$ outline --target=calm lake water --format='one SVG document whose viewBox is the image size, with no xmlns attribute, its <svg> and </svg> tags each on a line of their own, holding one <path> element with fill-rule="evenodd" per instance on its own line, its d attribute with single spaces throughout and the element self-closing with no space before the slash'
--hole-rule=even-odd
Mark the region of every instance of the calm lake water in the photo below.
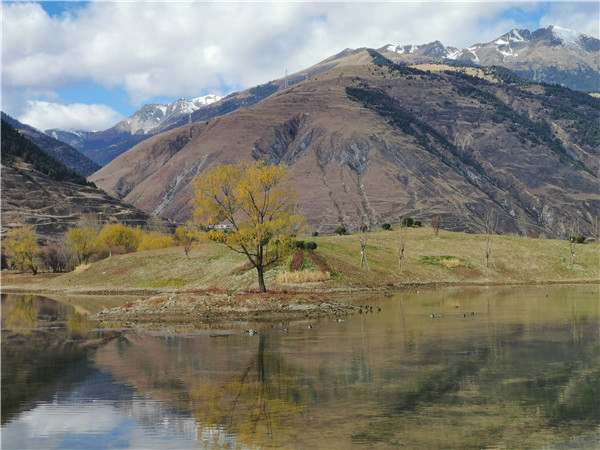
<svg viewBox="0 0 600 450">
<path fill-rule="evenodd" d="M 459 289 L 354 299 L 353 304 L 373 305 L 373 311 L 338 320 L 265 324 L 236 324 L 216 330 L 173 327 L 163 330 L 130 330 L 99 328 L 66 303 L 37 296 L 2 295 L 2 448 L 292 448 L 423 448 L 600 448 L 600 286 L 589 285 L 573 287 Z M 255 334 L 243 333 L 245 327 L 260 330 Z"/>
</svg>

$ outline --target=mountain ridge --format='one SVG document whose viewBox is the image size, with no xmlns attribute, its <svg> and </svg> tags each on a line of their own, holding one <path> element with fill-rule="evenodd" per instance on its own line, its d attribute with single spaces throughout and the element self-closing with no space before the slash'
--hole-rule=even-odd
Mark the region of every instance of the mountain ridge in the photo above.
<svg viewBox="0 0 600 450">
<path fill-rule="evenodd" d="M 324 71 L 273 93 L 261 101 L 218 117 L 182 126 L 152 137 L 116 159 L 90 178 L 108 192 L 144 210 L 183 222 L 190 217 L 191 179 L 215 164 L 264 159 L 270 163 L 286 163 L 298 185 L 300 205 L 314 230 L 329 232 L 341 224 L 350 229 L 397 221 L 406 215 L 426 222 L 440 213 L 446 230 L 480 232 L 483 218 L 489 210 L 498 215 L 501 231 L 562 237 L 567 231 L 569 221 L 577 218 L 589 233 L 600 206 L 598 195 L 599 101 L 586 94 L 564 88 L 526 81 L 505 69 L 443 66 L 411 67 L 395 63 L 373 49 L 345 53 L 341 60 L 324 62 Z"/>
</svg>

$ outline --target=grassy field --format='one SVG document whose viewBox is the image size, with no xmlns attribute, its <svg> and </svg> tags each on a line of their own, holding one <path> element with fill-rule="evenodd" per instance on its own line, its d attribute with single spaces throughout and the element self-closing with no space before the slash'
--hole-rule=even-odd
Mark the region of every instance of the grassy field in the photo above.
<svg viewBox="0 0 600 450">
<path fill-rule="evenodd" d="M 277 283 L 278 275 L 289 271 L 293 253 L 268 270 L 265 278 L 267 289 L 273 291 L 312 291 L 320 292 L 440 284 L 517 284 L 597 282 L 600 278 L 600 245 L 596 243 L 577 244 L 572 262 L 568 241 L 561 240 L 537 239 L 507 236 L 494 236 L 489 268 L 485 260 L 486 236 L 441 231 L 436 238 L 430 228 L 409 228 L 402 273 L 399 268 L 397 230 L 369 232 L 365 254 L 370 269 L 360 267 L 360 243 L 357 235 L 331 236 L 307 238 L 319 244 L 316 253 L 331 269 L 331 278 L 325 281 L 298 283 Z M 213 243 L 206 243 L 193 250 L 187 259 L 182 248 L 178 247 L 116 256 L 91 264 L 86 269 L 51 277 L 47 276 L 22 278 L 3 274 L 3 290 L 25 290 L 87 294 L 167 292 L 201 290 L 228 292 L 257 289 L 256 271 L 250 267 L 245 257 Z M 318 269 L 305 250 L 302 270 L 314 270 Z"/>
</svg>

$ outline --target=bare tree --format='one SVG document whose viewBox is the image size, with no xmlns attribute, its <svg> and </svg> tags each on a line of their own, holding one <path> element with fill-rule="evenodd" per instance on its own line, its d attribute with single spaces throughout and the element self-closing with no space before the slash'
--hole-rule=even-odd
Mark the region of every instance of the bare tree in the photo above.
<svg viewBox="0 0 600 450">
<path fill-rule="evenodd" d="M 489 267 L 489 262 L 492 251 L 492 247 L 493 235 L 495 234 L 498 223 L 498 219 L 496 213 L 490 210 L 485 214 L 484 219 L 484 226 L 486 246 L 485 250 L 486 264 L 486 268 Z"/>
<path fill-rule="evenodd" d="M 599 218 L 597 215 L 592 218 L 593 231 L 596 242 L 600 241 L 600 229 Z"/>
<path fill-rule="evenodd" d="M 360 264 L 361 270 L 365 265 L 369 272 L 370 269 L 366 254 L 366 248 L 368 241 L 368 227 L 362 225 L 357 234 L 361 248 L 360 259 L 361 257 Z"/>
<path fill-rule="evenodd" d="M 577 243 L 577 238 L 579 234 L 579 225 L 578 221 L 574 219 L 570 222 L 568 239 L 569 243 L 569 247 L 571 258 L 571 265 L 574 265 L 575 257 L 575 247 Z"/>
<path fill-rule="evenodd" d="M 434 236 L 437 237 L 439 233 L 441 226 L 442 219 L 440 214 L 434 216 L 431 221 L 431 225 L 434 231 Z"/>
<path fill-rule="evenodd" d="M 408 227 L 403 225 L 398 228 L 397 234 L 398 240 L 398 247 L 397 256 L 398 254 L 400 272 L 402 275 L 403 271 L 403 267 L 404 255 L 406 245 L 407 237 L 407 233 Z"/>
<path fill-rule="evenodd" d="M 99 233 L 103 226 L 104 219 L 103 216 L 103 212 L 88 212 L 80 215 L 78 222 L 78 228 L 89 228 L 93 230 L 96 234 Z"/>
</svg>

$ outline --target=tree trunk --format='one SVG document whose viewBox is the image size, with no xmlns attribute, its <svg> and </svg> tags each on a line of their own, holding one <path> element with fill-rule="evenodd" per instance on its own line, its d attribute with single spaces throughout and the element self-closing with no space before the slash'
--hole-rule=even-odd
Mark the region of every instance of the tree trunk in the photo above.
<svg viewBox="0 0 600 450">
<path fill-rule="evenodd" d="M 256 266 L 258 277 L 259 291 L 264 293 L 266 290 L 264 279 L 264 268 L 261 266 Z"/>
</svg>

